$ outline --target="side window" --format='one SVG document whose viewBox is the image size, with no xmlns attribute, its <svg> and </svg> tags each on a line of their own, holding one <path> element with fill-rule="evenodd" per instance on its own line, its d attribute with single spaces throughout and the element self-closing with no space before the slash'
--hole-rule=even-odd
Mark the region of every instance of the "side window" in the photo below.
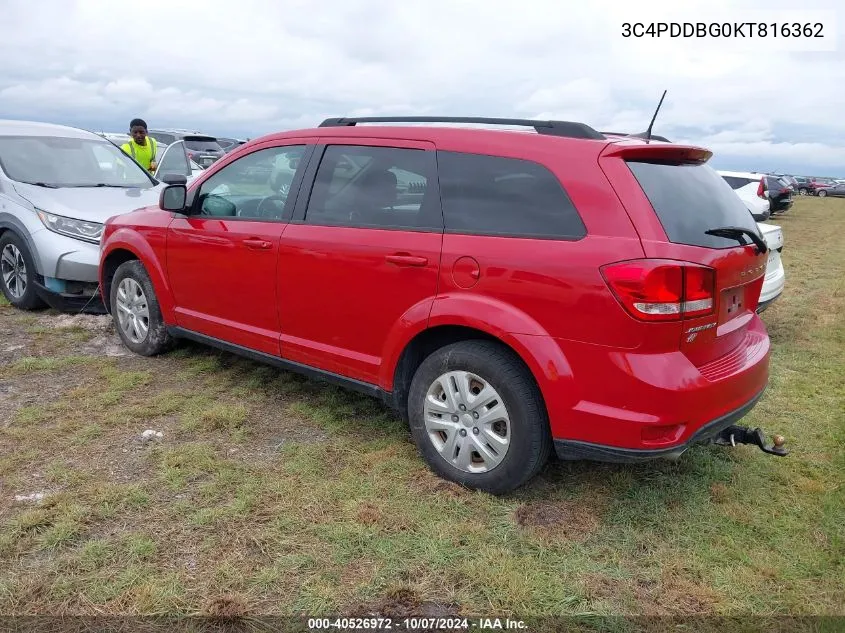
<svg viewBox="0 0 845 633">
<path fill-rule="evenodd" d="M 436 160 L 434 152 L 415 149 L 338 145 L 327 147 L 318 169 L 304 220 L 310 224 L 319 225 L 382 228 L 402 228 L 412 230 L 442 230 L 442 218 L 436 184 Z"/>
<path fill-rule="evenodd" d="M 183 145 L 180 141 L 172 145 L 168 146 L 161 157 L 161 161 L 157 169 L 157 173 L 160 177 L 166 174 L 177 174 L 186 176 L 190 176 L 192 172 Z"/>
<path fill-rule="evenodd" d="M 518 237 L 553 238 L 580 238 L 586 236 L 586 229 L 577 211 L 557 178 L 546 167 L 531 161 L 474 154 L 451 152 L 438 152 L 438 168 L 446 232 L 482 235 L 504 235 Z"/>
<path fill-rule="evenodd" d="M 723 176 L 723 179 L 730 185 L 732 189 L 736 190 L 741 188 L 745 186 L 752 181 L 746 178 L 727 176 Z"/>
<path fill-rule="evenodd" d="M 284 218 L 288 205 L 288 195 L 305 151 L 305 145 L 296 145 L 264 149 L 251 153 L 226 166 L 202 184 L 197 202 L 199 215 L 253 219 L 278 220 Z"/>
</svg>

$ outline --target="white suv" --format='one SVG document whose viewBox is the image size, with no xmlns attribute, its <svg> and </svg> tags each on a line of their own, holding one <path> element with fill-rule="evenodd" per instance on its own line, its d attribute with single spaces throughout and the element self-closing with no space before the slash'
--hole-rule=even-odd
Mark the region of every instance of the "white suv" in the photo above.
<svg viewBox="0 0 845 633">
<path fill-rule="evenodd" d="M 780 226 L 762 223 L 770 217 L 770 201 L 766 195 L 764 179 L 765 173 L 720 171 L 718 172 L 731 187 L 753 215 L 763 235 L 769 249 L 765 278 L 759 301 L 758 312 L 762 312 L 767 307 L 782 293 L 785 285 L 785 273 L 781 258 L 781 254 L 783 247 L 783 233 Z"/>
<path fill-rule="evenodd" d="M 719 171 L 718 172 L 737 194 L 758 222 L 764 221 L 770 217 L 770 202 L 766 194 L 764 179 L 765 174 L 750 172 Z"/>
</svg>

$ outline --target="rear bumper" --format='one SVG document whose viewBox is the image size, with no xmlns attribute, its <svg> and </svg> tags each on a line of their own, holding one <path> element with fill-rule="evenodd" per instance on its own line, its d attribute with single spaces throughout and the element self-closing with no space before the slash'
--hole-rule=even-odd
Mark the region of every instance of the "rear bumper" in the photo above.
<svg viewBox="0 0 845 633">
<path fill-rule="evenodd" d="M 628 463 L 661 459 L 676 459 L 692 446 L 711 442 L 721 431 L 737 422 L 750 412 L 763 395 L 762 390 L 748 402 L 736 409 L 715 419 L 701 427 L 686 441 L 679 445 L 661 449 L 631 449 L 571 440 L 558 439 L 554 440 L 555 451 L 560 460 L 587 460 L 620 463 Z"/>
<path fill-rule="evenodd" d="M 697 366 L 681 351 L 659 353 L 620 349 L 545 337 L 523 337 L 523 341 L 557 347 L 565 361 L 550 363 L 548 349 L 542 349 L 533 357 L 542 359 L 535 366 L 548 369 L 543 373 L 535 371 L 545 402 L 553 438 L 570 447 L 586 446 L 620 450 L 622 454 L 632 449 L 640 456 L 671 454 L 700 439 L 699 430 L 725 417 L 727 425 L 736 420 L 734 413 L 751 407 L 768 383 L 770 342 L 764 324 L 757 314 L 752 314 L 742 341 L 729 353 L 702 366 Z"/>
</svg>

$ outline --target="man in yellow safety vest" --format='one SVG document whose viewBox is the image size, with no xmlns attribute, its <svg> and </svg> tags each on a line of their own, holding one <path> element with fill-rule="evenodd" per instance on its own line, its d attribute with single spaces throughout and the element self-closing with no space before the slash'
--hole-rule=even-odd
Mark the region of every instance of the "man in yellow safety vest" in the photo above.
<svg viewBox="0 0 845 633">
<path fill-rule="evenodd" d="M 131 120 L 130 127 L 130 132 L 131 140 L 127 143 L 123 144 L 121 148 L 125 153 L 129 155 L 144 168 L 151 173 L 155 172 L 157 165 L 155 160 L 157 148 L 157 144 L 154 138 L 147 136 L 147 125 L 144 120 L 138 118 Z"/>
</svg>

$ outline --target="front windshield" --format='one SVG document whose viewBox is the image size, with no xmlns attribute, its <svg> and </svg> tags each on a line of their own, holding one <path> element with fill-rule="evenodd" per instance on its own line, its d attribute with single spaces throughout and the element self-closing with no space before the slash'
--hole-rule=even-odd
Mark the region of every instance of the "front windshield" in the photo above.
<svg viewBox="0 0 845 633">
<path fill-rule="evenodd" d="M 32 136 L 0 136 L 0 165 L 9 178 L 15 181 L 54 187 L 74 187 L 107 186 L 133 188 L 152 188 L 154 183 L 144 170 L 128 157 L 117 147 L 106 140 Z"/>
</svg>

